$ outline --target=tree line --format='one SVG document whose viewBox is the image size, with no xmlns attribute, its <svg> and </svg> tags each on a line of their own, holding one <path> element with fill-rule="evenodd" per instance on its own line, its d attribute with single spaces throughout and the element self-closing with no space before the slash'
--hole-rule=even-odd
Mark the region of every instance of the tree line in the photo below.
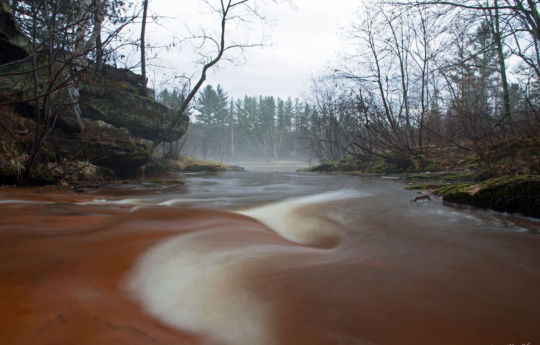
<svg viewBox="0 0 540 345">
<path fill-rule="evenodd" d="M 314 154 L 321 161 L 351 157 L 367 161 L 376 155 L 403 168 L 422 163 L 423 155 L 432 149 L 445 147 L 472 152 L 483 158 L 493 145 L 538 139 L 540 131 L 540 18 L 536 1 L 500 0 L 418 1 L 383 3 L 363 2 L 357 22 L 349 30 L 349 50 L 343 54 L 343 59 L 332 66 L 329 71 L 315 80 L 311 94 L 311 111 L 308 117 L 310 131 L 307 136 Z"/>
<path fill-rule="evenodd" d="M 310 120 L 312 106 L 304 101 L 289 97 L 285 99 L 268 95 L 251 96 L 247 95 L 237 99 L 228 96 L 227 92 L 220 86 L 207 85 L 198 95 L 190 111 L 192 119 L 187 134 L 178 142 L 163 144 L 161 148 L 164 156 L 175 159 L 181 154 L 199 158 L 226 161 L 251 160 L 255 159 L 264 160 L 303 160 L 314 162 L 319 158 L 309 146 L 313 125 Z M 157 99 L 164 104 L 174 109 L 178 107 L 183 96 L 181 91 L 164 89 L 158 94 Z"/>
<path fill-rule="evenodd" d="M 177 153 L 183 148 L 184 152 L 204 158 L 232 160 L 246 158 L 297 158 L 322 162 L 352 157 L 361 161 L 379 157 L 404 169 L 423 164 L 425 154 L 435 149 L 446 148 L 472 152 L 483 158 L 493 145 L 538 139 L 540 131 L 540 37 L 540 18 L 535 1 L 500 0 L 420 1 L 391 2 L 364 2 L 360 8 L 358 19 L 348 31 L 349 49 L 342 54 L 342 59 L 330 66 L 329 71 L 315 78 L 309 96 L 302 100 L 284 100 L 268 96 L 246 97 L 236 100 L 229 98 L 223 89 L 209 86 L 200 93 L 192 110 L 194 120 L 186 138 L 168 151 Z M 169 91 L 165 90 L 160 96 L 165 97 Z"/>
</svg>

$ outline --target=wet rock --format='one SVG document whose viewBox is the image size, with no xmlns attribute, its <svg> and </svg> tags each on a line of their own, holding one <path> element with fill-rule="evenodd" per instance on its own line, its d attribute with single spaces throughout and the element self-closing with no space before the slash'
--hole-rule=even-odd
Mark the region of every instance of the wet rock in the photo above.
<svg viewBox="0 0 540 345">
<path fill-rule="evenodd" d="M 517 213 L 531 217 L 540 218 L 540 176 L 505 176 L 486 180 L 480 183 L 466 183 L 447 186 L 439 188 L 437 192 L 444 197 L 442 201 L 460 204 L 465 204 L 477 207 L 487 208 L 502 212 Z"/>
</svg>

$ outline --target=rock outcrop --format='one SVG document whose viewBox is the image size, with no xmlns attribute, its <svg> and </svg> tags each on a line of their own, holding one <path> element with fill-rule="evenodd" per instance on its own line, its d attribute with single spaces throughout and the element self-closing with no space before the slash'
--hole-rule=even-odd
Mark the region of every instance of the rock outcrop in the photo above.
<svg viewBox="0 0 540 345">
<path fill-rule="evenodd" d="M 130 176 L 137 173 L 137 169 L 148 161 L 151 157 L 150 141 L 161 139 L 165 142 L 171 142 L 179 139 L 186 132 L 189 118 L 183 114 L 179 114 L 156 101 L 150 89 L 147 96 L 141 96 L 140 91 L 142 77 L 130 71 L 106 66 L 99 77 L 89 69 L 79 76 L 80 107 L 85 129 L 81 134 L 66 88 L 59 88 L 49 100 L 55 102 L 54 111 L 57 118 L 54 130 L 50 137 L 54 139 L 58 153 L 68 159 L 86 160 L 95 165 L 111 169 L 119 176 Z M 8 105 L 10 117 L 21 116 L 27 119 L 26 123 L 33 121 L 33 88 L 34 86 L 31 59 L 24 59 L 30 52 L 28 39 L 17 29 L 14 18 L 4 0 L 0 0 L 0 104 Z M 38 74 L 40 93 L 49 86 L 50 77 L 46 74 L 48 69 L 43 67 Z M 163 135 L 163 131 L 174 118 L 177 126 Z M 39 54 L 39 63 L 45 65 L 47 57 L 43 54 Z M 51 68 L 59 70 L 64 67 L 60 62 L 55 62 Z M 20 132 L 25 128 L 14 128 Z M 27 135 L 31 132 L 32 128 L 28 128 Z M 18 123 L 12 119 L 9 123 Z"/>
<path fill-rule="evenodd" d="M 126 127 L 133 136 L 153 141 L 160 139 L 162 135 L 165 142 L 172 142 L 181 138 L 185 132 L 188 124 L 188 116 L 179 114 L 154 100 L 153 93 L 149 93 L 150 97 L 142 96 L 139 93 L 142 77 L 128 70 L 105 67 L 101 77 L 88 73 L 85 77 L 80 89 L 80 105 L 83 117 L 92 120 L 101 120 L 117 128 Z M 169 122 L 179 116 L 181 116 L 176 125 L 164 135 L 162 130 L 168 126 Z"/>
<path fill-rule="evenodd" d="M 57 131 L 56 143 L 64 156 L 72 157 L 72 159 L 87 161 L 94 165 L 104 167 L 114 171 L 117 176 L 122 177 L 135 177 L 138 173 L 138 168 L 145 164 L 151 157 L 151 152 L 149 146 L 144 144 L 135 142 L 127 129 L 123 128 L 118 129 L 101 121 L 91 121 L 83 118 L 85 129 L 83 133 L 77 134 L 70 133 L 60 130 Z"/>
<path fill-rule="evenodd" d="M 20 31 L 15 23 L 15 19 L 10 10 L 8 3 L 4 0 L 0 0 L 0 64 L 3 64 L 12 61 L 21 59 L 27 56 L 31 49 L 30 43 L 25 35 Z"/>
<path fill-rule="evenodd" d="M 487 208 L 502 212 L 515 213 L 519 213 L 526 216 L 540 218 L 540 176 L 505 176 L 486 180 L 478 183 L 465 183 L 440 187 L 436 192 L 443 196 L 443 201 L 458 204 L 464 204 L 482 208 Z"/>
</svg>

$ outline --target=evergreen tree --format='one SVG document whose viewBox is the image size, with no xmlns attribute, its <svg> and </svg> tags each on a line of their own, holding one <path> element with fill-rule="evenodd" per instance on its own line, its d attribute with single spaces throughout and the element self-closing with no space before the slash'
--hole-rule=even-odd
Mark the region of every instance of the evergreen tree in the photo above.
<svg viewBox="0 0 540 345">
<path fill-rule="evenodd" d="M 197 122 L 197 126 L 201 128 L 201 132 L 203 136 L 202 140 L 203 156 L 206 160 L 208 154 L 210 154 L 215 158 L 222 158 L 225 151 L 226 140 L 227 136 L 225 132 L 229 120 L 228 99 L 227 95 L 219 84 L 215 90 L 211 85 L 207 85 L 199 95 L 196 101 L 195 109 L 198 113 L 196 116 Z"/>
</svg>

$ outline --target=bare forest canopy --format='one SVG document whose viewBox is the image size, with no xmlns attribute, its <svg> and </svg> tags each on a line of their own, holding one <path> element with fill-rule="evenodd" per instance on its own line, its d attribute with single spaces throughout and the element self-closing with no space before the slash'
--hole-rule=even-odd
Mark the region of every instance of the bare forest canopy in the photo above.
<svg viewBox="0 0 540 345">
<path fill-rule="evenodd" d="M 158 58 L 149 66 L 146 54 L 156 48 L 146 36 L 146 24 L 153 21 L 151 2 L 122 0 L 38 0 L 0 0 L 2 7 L 0 79 L 4 80 L 0 105 L 3 144 L 1 154 L 2 168 L 17 176 L 17 183 L 28 183 L 36 172 L 67 171 L 66 163 L 82 159 L 92 166 L 115 160 L 114 155 L 95 159 L 83 158 L 78 149 L 67 155 L 57 139 L 59 129 L 69 127 L 68 138 L 78 138 L 91 132 L 124 130 L 122 153 L 137 153 L 123 169 L 134 171 L 146 161 L 157 147 L 162 147 L 164 154 L 172 157 L 185 153 L 223 160 L 254 158 L 290 158 L 321 162 L 349 158 L 361 161 L 382 159 L 401 169 L 423 169 L 434 152 L 464 152 L 477 155 L 486 168 L 493 168 L 491 149 L 496 146 L 538 142 L 540 122 L 540 16 L 534 0 L 491 0 L 360 2 L 357 19 L 348 31 L 348 47 L 326 72 L 316 77 L 307 97 L 301 100 L 261 96 L 232 99 L 219 87 L 205 86 L 208 71 L 233 58 L 230 52 L 260 46 L 262 42 L 237 40 L 230 30 L 249 32 L 251 24 L 264 19 L 258 8 L 263 2 L 252 0 L 200 0 L 214 14 L 214 20 L 199 32 L 187 30 L 185 41 L 198 42 L 199 67 L 175 75 L 174 84 L 163 86 L 157 98 L 147 85 L 152 68 L 160 68 Z M 104 97 L 113 93 L 119 98 L 117 104 L 141 104 L 139 112 L 117 114 L 122 121 L 106 121 L 125 106 L 86 106 L 80 96 L 85 93 Z M 147 137 L 138 137 L 137 123 L 153 129 Z M 187 135 L 177 140 L 183 134 L 187 114 L 194 120 Z M 107 91 L 110 74 L 117 76 L 114 91 Z M 167 105 L 169 112 L 151 103 L 157 101 Z M 538 162 L 533 162 L 530 171 L 538 173 Z M 145 124 L 143 113 L 155 119 Z M 167 49 L 176 49 L 173 41 Z M 25 120 L 13 118 L 22 114 Z M 26 88 L 19 88 L 22 79 Z"/>
<path fill-rule="evenodd" d="M 386 3 L 365 1 L 360 10 L 359 20 L 349 30 L 350 51 L 344 52 L 344 57 L 313 83 L 312 94 L 312 109 L 308 139 L 321 161 L 339 159 L 347 155 L 364 161 L 378 156 L 403 168 L 421 166 L 426 154 L 434 150 L 444 148 L 475 153 L 488 168 L 492 164 L 486 158 L 492 146 L 511 141 L 538 141 L 540 125 L 540 18 L 536 1 L 493 0 L 485 1 L 416 1 Z"/>
<path fill-rule="evenodd" d="M 352 158 L 362 161 L 383 159 L 400 169 L 423 169 L 442 152 L 457 152 L 478 157 L 484 169 L 494 169 L 492 149 L 505 144 L 511 147 L 538 143 L 540 130 L 540 17 L 536 1 L 493 0 L 485 1 L 418 1 L 386 3 L 364 1 L 360 8 L 357 21 L 348 31 L 349 49 L 324 73 L 315 78 L 308 96 L 302 101 L 281 100 L 270 96 L 247 97 L 232 101 L 218 85 L 216 91 L 210 86 L 202 92 L 192 110 L 196 121 L 180 144 L 187 152 L 216 159 L 275 158 L 293 157 L 322 162 Z M 524 172 L 538 173 L 539 164 L 537 151 L 530 159 L 532 163 Z M 509 148 L 506 152 L 506 159 L 516 151 Z"/>
</svg>

